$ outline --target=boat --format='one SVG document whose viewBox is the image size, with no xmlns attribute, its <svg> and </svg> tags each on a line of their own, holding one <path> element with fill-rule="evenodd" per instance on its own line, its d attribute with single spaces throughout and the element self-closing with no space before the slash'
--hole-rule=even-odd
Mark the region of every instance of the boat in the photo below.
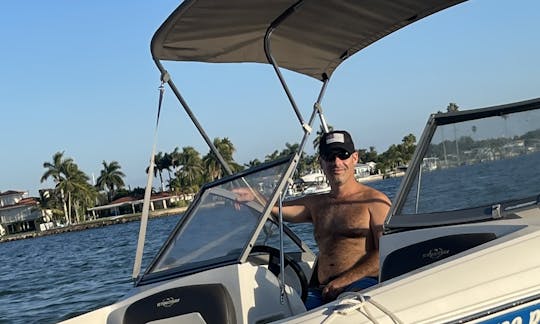
<svg viewBox="0 0 540 324">
<path fill-rule="evenodd" d="M 308 173 L 300 177 L 300 178 L 304 183 L 308 184 L 315 183 L 313 184 L 318 184 L 325 183 L 326 181 L 326 177 L 324 173 L 320 170 L 316 170 Z"/>
<path fill-rule="evenodd" d="M 308 173 L 300 177 L 301 183 L 300 185 L 301 189 L 296 191 L 296 194 L 293 194 L 292 197 L 296 197 L 298 196 L 311 194 L 326 193 L 330 191 L 330 187 L 323 172 L 320 170 L 316 170 Z"/>
<path fill-rule="evenodd" d="M 315 194 L 326 193 L 330 192 L 330 186 L 326 183 L 323 183 L 319 184 L 307 186 L 302 192 L 302 195 Z"/>
<path fill-rule="evenodd" d="M 185 0 L 165 21 L 154 35 L 151 45 L 153 58 L 161 74 L 161 82 L 169 86 L 229 175 L 202 188 L 147 269 L 140 274 L 140 258 L 145 236 L 145 218 L 143 214 L 133 274 L 134 286 L 132 293 L 115 303 L 68 320 L 63 323 L 415 323 L 540 323 L 540 260 L 537 256 L 540 239 L 540 98 L 487 107 L 430 115 L 384 224 L 384 233 L 380 240 L 380 283 L 365 290 L 343 293 L 335 300 L 308 312 L 303 303 L 317 256 L 283 221 L 281 215 L 271 215 L 271 206 L 280 205 L 316 119 L 327 130 L 321 104 L 329 80 L 336 68 L 355 53 L 397 30 L 442 10 L 451 10 L 460 0 L 343 1 L 329 0 L 225 1 Z M 233 174 L 206 134 L 195 115 L 163 66 L 162 61 L 206 62 L 219 63 L 253 62 L 271 65 L 297 118 L 302 134 L 298 151 L 293 155 Z M 321 81 L 321 88 L 310 117 L 304 120 L 281 72 L 283 68 Z M 266 199 L 239 204 L 233 189 L 249 187 Z M 426 161 L 437 161 L 437 167 L 426 167 Z"/>
</svg>

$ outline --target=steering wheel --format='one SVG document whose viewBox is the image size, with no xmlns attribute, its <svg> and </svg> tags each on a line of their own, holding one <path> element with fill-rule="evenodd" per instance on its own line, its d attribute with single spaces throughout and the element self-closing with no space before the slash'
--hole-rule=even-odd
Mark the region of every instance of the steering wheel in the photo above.
<svg viewBox="0 0 540 324">
<path fill-rule="evenodd" d="M 275 276 L 279 278 L 280 268 L 280 251 L 274 247 L 263 245 L 256 245 L 252 248 L 251 253 L 265 253 L 269 255 L 268 268 Z M 306 277 L 299 263 L 287 255 L 284 255 L 284 268 L 289 267 L 294 271 L 300 282 L 301 288 L 301 293 L 300 293 L 302 301 L 305 301 L 307 297 L 308 287 L 308 282 Z"/>
</svg>

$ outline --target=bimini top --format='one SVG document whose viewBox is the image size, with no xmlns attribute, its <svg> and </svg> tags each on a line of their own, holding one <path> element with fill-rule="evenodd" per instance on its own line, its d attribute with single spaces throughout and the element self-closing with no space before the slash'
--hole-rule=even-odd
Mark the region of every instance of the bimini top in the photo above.
<svg viewBox="0 0 540 324">
<path fill-rule="evenodd" d="M 151 44 L 152 57 L 157 60 L 207 62 L 222 63 L 249 62 L 268 63 L 264 50 L 264 38 L 267 30 L 276 19 L 286 12 L 290 14 L 272 34 L 271 41 L 272 55 L 279 66 L 320 80 L 329 78 L 338 65 L 355 53 L 387 35 L 409 24 L 465 0 L 304 0 L 185 0 L 162 25 L 154 35 Z"/>
</svg>

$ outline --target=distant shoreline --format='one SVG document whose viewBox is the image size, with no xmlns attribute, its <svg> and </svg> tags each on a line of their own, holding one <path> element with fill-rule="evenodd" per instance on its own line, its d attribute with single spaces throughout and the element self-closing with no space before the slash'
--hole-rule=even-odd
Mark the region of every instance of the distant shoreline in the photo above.
<svg viewBox="0 0 540 324">
<path fill-rule="evenodd" d="M 101 218 L 84 222 L 85 223 L 75 224 L 63 227 L 58 227 L 43 231 L 35 231 L 13 234 L 2 236 L 0 238 L 0 243 L 45 236 L 77 231 L 81 231 L 87 229 L 98 228 L 111 225 L 127 223 L 134 221 L 139 221 L 142 213 L 136 213 L 134 214 L 128 214 Z M 177 207 L 179 208 L 158 209 L 160 210 L 150 211 L 149 218 L 169 216 L 183 213 L 188 207 Z"/>
</svg>

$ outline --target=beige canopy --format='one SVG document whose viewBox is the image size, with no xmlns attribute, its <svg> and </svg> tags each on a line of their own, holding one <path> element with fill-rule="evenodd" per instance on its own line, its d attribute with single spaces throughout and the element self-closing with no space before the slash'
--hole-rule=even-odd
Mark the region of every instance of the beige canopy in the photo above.
<svg viewBox="0 0 540 324">
<path fill-rule="evenodd" d="M 307 0 L 303 1 L 291 0 L 185 0 L 163 24 L 155 34 L 151 44 L 152 56 L 157 60 L 188 61 L 223 63 L 232 62 L 251 62 L 268 63 L 264 50 L 264 36 L 271 23 L 296 3 L 295 10 L 273 33 L 271 39 L 272 55 L 279 66 L 321 80 L 326 76 L 330 77 L 339 64 L 353 54 L 385 36 L 413 22 L 443 9 L 459 3 L 464 0 Z"/>
</svg>

